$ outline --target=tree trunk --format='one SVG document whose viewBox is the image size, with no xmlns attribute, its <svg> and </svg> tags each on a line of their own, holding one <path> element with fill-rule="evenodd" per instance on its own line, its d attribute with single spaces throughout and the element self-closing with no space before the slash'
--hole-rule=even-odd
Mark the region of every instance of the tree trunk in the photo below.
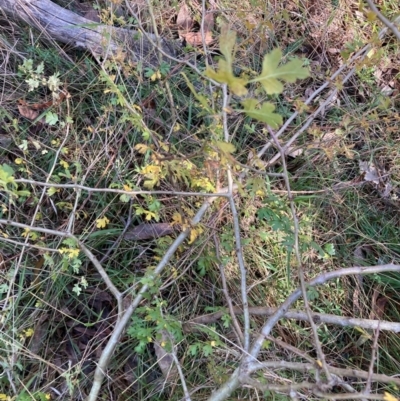
<svg viewBox="0 0 400 401">
<path fill-rule="evenodd" d="M 74 47 L 88 50 L 97 56 L 107 57 L 122 50 L 126 52 L 131 61 L 154 67 L 160 64 L 159 52 L 153 44 L 157 42 L 155 35 L 151 34 L 144 35 L 140 32 L 123 28 L 118 28 L 96 23 L 61 7 L 48 0 L 0 0 L 0 11 L 15 21 L 23 21 L 42 32 L 49 39 L 56 40 L 70 45 Z M 168 41 L 161 39 L 161 45 L 164 52 L 171 56 L 175 56 L 177 45 L 174 41 Z M 165 61 L 169 60 L 164 57 Z"/>
</svg>

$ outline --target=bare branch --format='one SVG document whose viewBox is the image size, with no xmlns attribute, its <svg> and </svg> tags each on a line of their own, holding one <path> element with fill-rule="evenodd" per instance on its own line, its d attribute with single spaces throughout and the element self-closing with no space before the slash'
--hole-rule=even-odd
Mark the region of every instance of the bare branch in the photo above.
<svg viewBox="0 0 400 401">
<path fill-rule="evenodd" d="M 90 250 L 75 236 L 69 233 L 45 228 L 33 226 L 28 225 L 11 221 L 10 220 L 0 219 L 0 225 L 7 225 L 33 231 L 61 237 L 66 238 L 71 238 L 75 240 L 77 244 L 96 268 L 99 273 L 103 279 L 107 287 L 117 300 L 118 304 L 119 315 L 123 312 L 122 299 L 122 295 L 114 285 L 104 269 L 100 263 Z"/>
<path fill-rule="evenodd" d="M 224 294 L 228 307 L 228 308 L 238 340 L 238 344 L 243 344 L 244 338 L 238 320 L 236 319 L 236 315 L 234 306 L 233 306 L 231 297 L 230 297 L 227 284 L 224 269 L 224 267 L 220 258 L 219 243 L 217 236 L 214 233 L 214 242 L 216 251 L 216 255 L 218 266 L 220 271 L 222 286 L 222 290 Z"/>
<path fill-rule="evenodd" d="M 312 312 L 311 315 L 313 321 L 318 324 L 322 323 L 327 324 L 331 324 L 343 327 L 358 327 L 369 330 L 375 330 L 379 327 L 380 330 L 389 331 L 396 333 L 400 333 L 400 323 L 394 322 L 357 318 Z M 184 324 L 184 330 L 187 332 L 191 332 L 196 325 L 209 324 L 215 323 L 224 315 L 230 311 L 222 308 L 220 311 L 209 314 L 199 316 L 189 321 Z M 277 308 L 263 307 L 249 307 L 249 311 L 250 315 L 259 316 L 270 316 L 277 312 Z M 283 316 L 283 318 L 305 321 L 309 320 L 307 313 L 303 311 L 293 310 L 288 310 Z M 233 305 L 233 312 L 237 315 L 243 313 L 242 308 Z"/>
<path fill-rule="evenodd" d="M 18 183 L 28 184 L 40 186 L 66 189 L 83 190 L 92 193 L 98 192 L 99 193 L 106 193 L 123 194 L 128 195 L 134 197 L 138 195 L 160 195 L 183 196 L 189 196 L 212 197 L 224 197 L 228 198 L 229 196 L 226 191 L 223 190 L 217 193 L 188 192 L 172 191 L 156 191 L 158 190 L 150 191 L 143 190 L 133 191 L 128 191 L 116 189 L 106 188 L 95 188 L 77 184 L 60 184 L 47 182 L 43 182 L 25 179 L 16 179 L 15 182 Z"/>
<path fill-rule="evenodd" d="M 298 371 L 303 372 L 309 372 L 314 370 L 318 367 L 314 364 L 310 363 L 304 363 L 281 361 L 254 362 L 249 365 L 249 373 L 252 373 L 258 370 L 263 369 L 286 369 Z M 358 378 L 362 379 L 367 380 L 369 376 L 369 372 L 353 369 L 346 369 L 328 366 L 329 371 L 337 376 Z M 400 385 L 400 378 L 392 377 L 387 375 L 381 374 L 376 374 L 372 373 L 371 377 L 372 377 L 374 381 L 384 383 L 395 383 L 396 385 Z"/>
<path fill-rule="evenodd" d="M 234 197 L 234 190 L 236 189 L 233 184 L 231 167 L 229 164 L 227 167 L 228 191 L 229 195 L 229 202 L 232 214 L 233 225 L 236 250 L 236 254 L 240 271 L 241 279 L 241 293 L 243 309 L 244 325 L 244 350 L 247 354 L 250 346 L 250 316 L 248 310 L 247 283 L 246 277 L 247 273 L 243 255 L 239 219 Z M 230 142 L 231 140 L 228 129 L 227 114 L 226 110 L 228 109 L 229 101 L 227 86 L 226 84 L 222 86 L 223 94 L 222 114 L 223 118 L 223 122 L 224 138 L 226 142 Z"/>
</svg>

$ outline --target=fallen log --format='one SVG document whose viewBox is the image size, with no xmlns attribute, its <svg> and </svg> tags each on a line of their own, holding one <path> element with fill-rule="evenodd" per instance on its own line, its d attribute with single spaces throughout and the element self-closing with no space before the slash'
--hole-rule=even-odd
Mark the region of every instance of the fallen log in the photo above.
<svg viewBox="0 0 400 401">
<path fill-rule="evenodd" d="M 156 67 L 161 63 L 159 51 L 156 47 L 157 39 L 154 34 L 144 34 L 138 31 L 110 26 L 96 23 L 77 14 L 61 7 L 49 0 L 0 0 L 0 12 L 14 21 L 20 22 L 22 21 L 37 29 L 48 39 L 55 40 L 78 48 L 87 50 L 98 57 L 108 57 L 125 51 L 132 62 L 147 66 Z M 159 42 L 164 53 L 171 56 L 176 56 L 178 45 L 174 40 L 169 41 L 161 38 Z M 164 62 L 169 60 L 163 57 Z"/>
</svg>

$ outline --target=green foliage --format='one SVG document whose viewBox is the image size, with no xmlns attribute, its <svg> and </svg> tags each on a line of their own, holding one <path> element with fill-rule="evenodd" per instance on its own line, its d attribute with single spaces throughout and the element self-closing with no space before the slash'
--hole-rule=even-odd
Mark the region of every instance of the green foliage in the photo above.
<svg viewBox="0 0 400 401">
<path fill-rule="evenodd" d="M 164 313 L 164 310 L 167 306 L 166 302 L 155 299 L 150 302 L 148 306 L 141 307 L 137 309 L 137 314 L 132 316 L 131 323 L 127 330 L 127 334 L 136 341 L 135 351 L 139 353 L 143 353 L 147 345 L 155 340 L 161 341 L 163 331 L 168 333 L 174 340 L 177 343 L 181 341 L 183 337 L 181 323 L 173 317 Z"/>
<path fill-rule="evenodd" d="M 20 197 L 25 197 L 30 195 L 30 192 L 26 190 L 19 190 L 18 185 L 15 181 L 14 175 L 14 171 L 8 164 L 3 164 L 0 168 L 0 190 L 9 195 L 9 200 L 12 201 Z"/>
<path fill-rule="evenodd" d="M 293 83 L 298 79 L 303 79 L 309 77 L 309 72 L 307 68 L 303 67 L 303 62 L 297 58 L 293 59 L 283 66 L 279 66 L 282 59 L 282 51 L 279 49 L 275 49 L 265 56 L 263 61 L 261 74 L 250 80 L 243 78 L 236 77 L 233 72 L 233 64 L 235 52 L 236 37 L 236 33 L 225 27 L 221 31 L 219 44 L 221 53 L 224 57 L 219 60 L 218 66 L 218 70 L 214 71 L 211 67 L 207 67 L 206 76 L 222 84 L 227 84 L 232 93 L 238 96 L 245 96 L 248 92 L 246 88 L 248 84 L 260 82 L 263 88 L 267 94 L 280 94 L 283 90 L 283 82 Z M 279 114 L 273 113 L 275 107 L 272 103 L 264 102 L 258 110 L 256 107 L 259 102 L 255 99 L 244 99 L 242 103 L 245 113 L 250 117 L 266 123 L 275 128 L 282 124 L 282 118 Z M 200 102 L 204 103 L 203 98 Z"/>
<path fill-rule="evenodd" d="M 275 49 L 265 56 L 262 65 L 262 71 L 260 75 L 248 82 L 260 82 L 267 94 L 280 94 L 283 90 L 283 85 L 281 81 L 293 83 L 298 79 L 303 79 L 308 77 L 309 73 L 308 69 L 303 67 L 303 62 L 298 59 L 293 59 L 283 66 L 279 66 L 282 59 L 282 51 L 279 49 Z"/>
<path fill-rule="evenodd" d="M 282 123 L 282 116 L 274 112 L 276 106 L 271 103 L 267 102 L 263 102 L 259 108 L 257 106 L 259 102 L 255 99 L 247 99 L 242 101 L 242 104 L 247 115 L 250 117 L 268 124 L 273 128 L 278 128 Z"/>
</svg>

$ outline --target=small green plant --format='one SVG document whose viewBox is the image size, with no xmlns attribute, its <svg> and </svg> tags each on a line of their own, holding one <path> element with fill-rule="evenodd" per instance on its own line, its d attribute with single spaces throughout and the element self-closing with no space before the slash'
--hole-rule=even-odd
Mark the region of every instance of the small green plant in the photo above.
<svg viewBox="0 0 400 401">
<path fill-rule="evenodd" d="M 3 164 L 0 168 L 0 190 L 7 194 L 9 201 L 13 202 L 16 199 L 20 197 L 25 197 L 30 195 L 30 192 L 26 190 L 18 190 L 18 184 L 15 182 L 14 171 L 9 165 Z"/>
<path fill-rule="evenodd" d="M 157 299 L 154 299 L 149 306 L 142 307 L 137 309 L 137 314 L 133 315 L 130 326 L 126 332 L 138 343 L 135 347 L 135 351 L 139 353 L 143 353 L 147 345 L 155 340 L 161 341 L 163 331 L 168 333 L 176 342 L 180 342 L 183 337 L 181 323 L 170 315 L 164 314 L 163 309 L 167 306 L 166 301 L 161 301 Z M 162 346 L 168 350 L 168 344 L 162 344 Z"/>
</svg>

